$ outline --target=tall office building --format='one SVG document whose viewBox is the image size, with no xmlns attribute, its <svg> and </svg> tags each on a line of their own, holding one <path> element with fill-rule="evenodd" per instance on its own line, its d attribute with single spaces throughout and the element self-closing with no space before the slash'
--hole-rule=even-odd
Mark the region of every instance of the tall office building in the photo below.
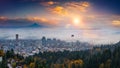
<svg viewBox="0 0 120 68">
<path fill-rule="evenodd" d="M 18 42 L 19 39 L 19 35 L 17 34 L 16 34 L 16 40 L 15 38 L 16 44 L 17 47 L 18 45 L 19 40 Z"/>
<path fill-rule="evenodd" d="M 19 37 L 18 33 L 17 35 L 16 33 L 16 41 L 18 41 Z"/>
<path fill-rule="evenodd" d="M 45 46 L 46 46 L 46 37 L 43 36 L 41 40 L 42 40 L 42 45 Z"/>
</svg>

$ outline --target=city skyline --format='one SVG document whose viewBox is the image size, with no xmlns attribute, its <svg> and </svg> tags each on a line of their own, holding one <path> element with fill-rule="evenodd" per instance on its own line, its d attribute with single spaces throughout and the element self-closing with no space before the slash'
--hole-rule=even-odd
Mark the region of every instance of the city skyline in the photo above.
<svg viewBox="0 0 120 68">
<path fill-rule="evenodd" d="M 21 39 L 39 39 L 43 36 L 45 36 L 49 38 L 56 38 L 68 41 L 76 41 L 76 40 L 88 42 L 95 41 L 95 43 L 107 44 L 108 43 L 115 43 L 119 41 L 120 41 L 120 6 L 120 1 L 118 0 L 16 0 L 1 0 L 0 3 L 0 39 L 14 39 L 15 34 L 19 34 Z M 74 35 L 74 37 L 71 37 L 71 35 Z"/>
</svg>

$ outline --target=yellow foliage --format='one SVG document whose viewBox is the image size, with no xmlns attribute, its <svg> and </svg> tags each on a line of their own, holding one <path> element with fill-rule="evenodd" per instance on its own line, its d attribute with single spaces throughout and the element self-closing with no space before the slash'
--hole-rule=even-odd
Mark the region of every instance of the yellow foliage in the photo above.
<svg viewBox="0 0 120 68">
<path fill-rule="evenodd" d="M 35 63 L 30 63 L 29 67 L 30 65 L 30 68 L 35 68 Z"/>
<path fill-rule="evenodd" d="M 28 68 L 27 65 L 24 65 L 23 68 Z"/>
<path fill-rule="evenodd" d="M 0 56 L 4 56 L 4 51 L 2 50 L 0 50 Z"/>
<path fill-rule="evenodd" d="M 16 63 L 14 63 L 16 62 L 12 63 L 12 67 L 15 68 L 16 67 Z"/>
<path fill-rule="evenodd" d="M 105 64 L 105 68 L 110 68 L 111 63 L 111 59 L 108 59 Z"/>
<path fill-rule="evenodd" d="M 52 64 L 54 65 L 50 68 L 65 68 L 64 65 L 65 64 Z"/>
<path fill-rule="evenodd" d="M 99 68 L 104 68 L 104 63 L 103 63 L 101 64 L 100 64 Z"/>
<path fill-rule="evenodd" d="M 68 67 L 71 68 L 72 68 L 73 65 L 75 65 L 75 67 L 79 67 L 82 68 L 84 62 L 82 61 L 84 60 L 78 59 L 80 60 L 75 60 L 71 61 Z"/>
</svg>

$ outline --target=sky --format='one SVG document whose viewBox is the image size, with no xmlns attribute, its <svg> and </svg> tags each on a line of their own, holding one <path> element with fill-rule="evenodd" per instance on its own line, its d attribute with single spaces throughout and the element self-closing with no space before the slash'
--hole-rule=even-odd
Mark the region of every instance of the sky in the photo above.
<svg viewBox="0 0 120 68">
<path fill-rule="evenodd" d="M 49 38 L 56 38 L 68 41 L 73 41 L 77 40 L 91 43 L 100 44 L 117 43 L 120 39 L 120 0 L 0 0 L 0 39 L 14 39 L 15 34 L 19 34 L 21 39 L 39 39 L 43 36 L 45 36 Z M 74 37 L 71 37 L 71 35 L 74 35 Z"/>
</svg>

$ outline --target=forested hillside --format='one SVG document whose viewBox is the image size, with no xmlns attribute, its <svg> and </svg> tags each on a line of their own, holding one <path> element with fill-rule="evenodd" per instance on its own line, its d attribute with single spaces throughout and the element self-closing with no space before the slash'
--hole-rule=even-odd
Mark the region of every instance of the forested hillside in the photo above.
<svg viewBox="0 0 120 68">
<path fill-rule="evenodd" d="M 0 56 L 4 57 L 3 58 L 3 60 L 0 64 L 0 66 L 1 68 L 5 68 L 9 65 L 7 64 L 11 64 L 13 68 L 17 67 L 18 66 L 22 66 L 24 68 L 120 68 L 120 58 L 119 60 L 120 54 L 120 43 L 115 44 L 107 45 L 95 46 L 93 49 L 81 51 L 66 51 L 60 52 L 62 51 L 56 52 L 45 52 L 37 54 L 33 55 L 35 56 L 31 56 L 24 58 L 25 57 L 18 55 L 20 54 L 14 54 L 13 50 L 9 51 L 8 50 L 5 54 L 4 51 L 0 50 Z"/>
</svg>

